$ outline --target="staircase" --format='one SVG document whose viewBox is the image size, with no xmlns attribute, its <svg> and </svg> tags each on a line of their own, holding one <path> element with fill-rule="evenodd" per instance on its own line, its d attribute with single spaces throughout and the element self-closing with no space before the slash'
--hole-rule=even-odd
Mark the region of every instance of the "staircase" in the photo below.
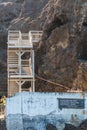
<svg viewBox="0 0 87 130">
<path fill-rule="evenodd" d="M 40 42 L 41 37 L 42 35 L 42 31 L 29 31 L 29 33 L 22 33 L 19 31 L 9 31 L 8 34 L 8 95 L 10 96 L 18 92 L 25 91 L 25 90 L 28 91 L 35 91 L 35 84 L 34 67 L 34 55 L 33 44 L 36 43 Z M 26 84 L 28 81 L 28 85 L 26 88 Z"/>
</svg>

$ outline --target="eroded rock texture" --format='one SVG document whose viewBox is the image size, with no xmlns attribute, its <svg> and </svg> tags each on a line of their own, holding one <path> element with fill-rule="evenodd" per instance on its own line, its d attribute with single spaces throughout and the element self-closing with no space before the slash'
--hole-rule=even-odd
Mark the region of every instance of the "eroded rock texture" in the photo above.
<svg viewBox="0 0 87 130">
<path fill-rule="evenodd" d="M 86 46 L 87 37 L 86 39 L 87 29 L 87 3 L 85 0 L 83 1 L 75 0 L 73 1 L 69 0 L 63 1 L 65 0 L 50 0 L 43 10 L 39 20 L 42 24 L 42 28 L 44 32 L 42 40 L 38 47 L 37 51 L 36 52 L 36 73 L 41 76 L 47 79 L 63 85 L 75 90 L 77 89 L 81 89 L 85 91 L 87 88 L 86 70 L 87 62 L 87 53 Z M 67 90 L 63 88 L 56 85 L 41 81 L 37 86 L 38 86 L 37 90 L 42 91 L 65 91 Z M 42 88 L 40 87 L 43 86 Z"/>
<path fill-rule="evenodd" d="M 43 30 L 43 36 L 41 41 L 39 44 L 35 45 L 35 66 L 36 66 L 35 70 L 37 75 L 46 79 L 63 85 L 71 89 L 81 89 L 85 91 L 87 90 L 87 58 L 87 26 L 87 1 L 85 0 L 48 0 L 37 0 L 39 1 L 31 0 L 21 0 L 23 1 L 17 0 L 13 1 L 14 0 L 8 0 L 2 1 L 0 3 L 1 8 L 0 9 L 1 11 L 0 16 L 1 14 L 0 20 L 1 18 L 0 25 L 0 31 L 3 32 L 4 30 L 4 37 L 7 29 L 19 29 L 23 32 L 27 32 L 31 29 Z M 36 91 L 67 91 L 67 89 L 63 87 L 59 87 L 58 85 L 50 83 L 50 82 L 43 81 L 37 77 L 36 78 Z M 6 41 L 5 40 L 4 38 L 1 43 L 1 48 L 7 44 L 2 44 Z M 0 62 L 1 65 L 4 62 Z M 0 36 L 2 40 L 2 36 L 0 35 Z"/>
</svg>

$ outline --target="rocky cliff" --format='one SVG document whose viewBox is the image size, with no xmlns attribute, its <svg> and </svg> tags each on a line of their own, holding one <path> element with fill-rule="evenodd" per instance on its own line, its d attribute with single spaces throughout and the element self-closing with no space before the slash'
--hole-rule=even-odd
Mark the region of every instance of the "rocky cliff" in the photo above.
<svg viewBox="0 0 87 130">
<path fill-rule="evenodd" d="M 38 1 L 32 0 L 5 0 L 1 0 L 0 3 L 0 40 L 1 44 L 0 46 L 1 50 L 0 57 L 0 65 L 2 69 L 3 67 L 3 73 L 1 70 L 0 75 L 4 74 L 6 78 L 6 61 L 5 59 L 3 62 L 2 53 L 3 51 L 3 55 L 6 59 L 6 44 L 7 30 L 12 29 L 18 30 L 19 29 L 23 32 L 28 32 L 30 29 L 43 30 L 43 36 L 41 42 L 34 47 L 35 49 L 35 70 L 37 75 L 36 76 L 36 90 L 39 91 L 66 91 L 69 89 L 67 88 L 75 90 L 78 89 L 86 91 L 87 89 L 87 71 L 86 73 L 87 67 L 87 37 L 86 39 L 87 31 L 87 1 L 85 0 L 36 0 Z M 2 87 L 2 83 L 6 83 L 6 79 L 3 78 L 3 81 L 1 82 L 0 87 Z M 50 82 L 46 82 L 47 79 L 55 83 L 54 84 Z M 42 78 L 46 79 L 46 80 L 42 80 Z M 5 86 L 6 88 L 6 84 L 3 87 Z"/>
</svg>

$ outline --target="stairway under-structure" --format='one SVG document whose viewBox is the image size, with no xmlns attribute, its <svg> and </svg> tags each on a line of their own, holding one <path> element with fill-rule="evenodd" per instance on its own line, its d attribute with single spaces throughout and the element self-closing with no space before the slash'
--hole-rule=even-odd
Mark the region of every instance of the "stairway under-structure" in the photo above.
<svg viewBox="0 0 87 130">
<path fill-rule="evenodd" d="M 18 92 L 25 91 L 33 91 L 34 93 L 35 89 L 35 82 L 34 65 L 34 54 L 33 43 L 38 43 L 40 40 L 42 35 L 42 31 L 29 31 L 29 33 L 22 33 L 19 31 L 14 31 L 10 30 L 12 31 L 8 31 L 8 44 L 7 42 L 8 46 L 7 56 L 8 68 L 8 96 L 10 96 Z"/>
</svg>

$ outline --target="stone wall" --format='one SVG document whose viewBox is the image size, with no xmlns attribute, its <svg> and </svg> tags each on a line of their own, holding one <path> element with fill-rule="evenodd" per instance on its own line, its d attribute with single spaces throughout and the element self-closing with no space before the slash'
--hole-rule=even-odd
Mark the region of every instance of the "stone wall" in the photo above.
<svg viewBox="0 0 87 130">
<path fill-rule="evenodd" d="M 75 94 L 77 93 L 36 93 L 22 92 L 24 93 L 17 94 L 14 96 L 7 99 L 6 112 L 6 118 L 7 130 L 50 130 L 47 128 L 51 127 L 49 128 L 55 128 L 51 130 L 63 130 L 65 126 L 66 123 L 71 124 L 75 126 L 79 126 L 79 125 L 83 120 L 87 118 L 87 94 L 79 93 Z"/>
</svg>

